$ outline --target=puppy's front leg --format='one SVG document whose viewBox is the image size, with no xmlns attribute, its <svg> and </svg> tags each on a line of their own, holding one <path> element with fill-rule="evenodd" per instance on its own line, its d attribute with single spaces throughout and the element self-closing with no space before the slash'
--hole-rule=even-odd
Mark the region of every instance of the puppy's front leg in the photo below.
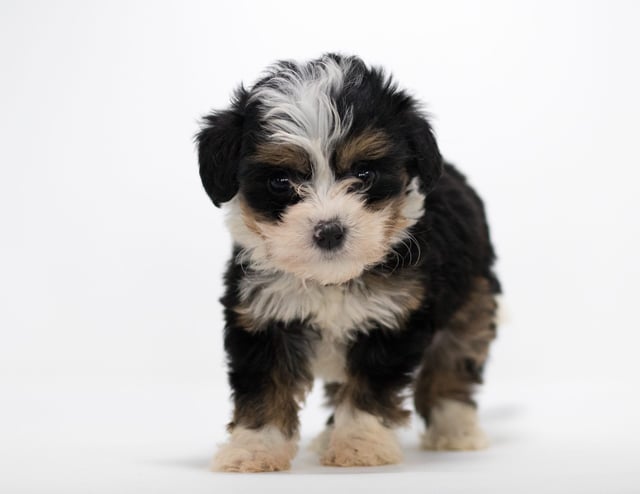
<svg viewBox="0 0 640 494">
<path fill-rule="evenodd" d="M 347 352 L 347 380 L 338 387 L 334 384 L 331 399 L 336 407 L 332 422 L 328 444 L 321 459 L 322 464 L 336 466 L 371 466 L 398 463 L 403 457 L 393 429 L 393 427 L 406 423 L 411 413 L 402 407 L 402 391 L 411 382 L 411 372 L 419 363 L 423 347 L 424 335 L 414 331 L 404 330 L 396 333 L 375 329 L 367 334 L 361 333 Z"/>
<path fill-rule="evenodd" d="M 225 346 L 229 359 L 229 378 L 235 406 L 233 419 L 228 428 L 231 434 L 229 441 L 221 447 L 214 459 L 213 470 L 233 472 L 256 472 L 285 470 L 290 468 L 290 463 L 297 450 L 299 422 L 298 417 L 299 404 L 312 383 L 312 378 L 308 364 L 311 351 L 311 338 L 306 330 L 301 326 L 274 323 L 258 330 L 246 330 L 236 325 L 229 325 L 225 331 Z"/>
</svg>

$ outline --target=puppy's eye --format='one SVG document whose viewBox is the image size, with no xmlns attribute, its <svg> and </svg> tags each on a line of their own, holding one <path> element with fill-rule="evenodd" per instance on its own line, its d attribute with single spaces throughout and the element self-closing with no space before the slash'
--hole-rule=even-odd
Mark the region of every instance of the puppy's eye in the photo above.
<svg viewBox="0 0 640 494">
<path fill-rule="evenodd" d="M 376 172 L 369 168 L 363 167 L 356 170 L 354 176 L 363 182 L 370 183 L 374 181 L 376 177 Z"/>
<path fill-rule="evenodd" d="M 284 174 L 280 174 L 273 176 L 268 179 L 268 186 L 271 191 L 276 194 L 284 194 L 290 192 L 291 188 L 291 184 L 288 176 Z"/>
</svg>

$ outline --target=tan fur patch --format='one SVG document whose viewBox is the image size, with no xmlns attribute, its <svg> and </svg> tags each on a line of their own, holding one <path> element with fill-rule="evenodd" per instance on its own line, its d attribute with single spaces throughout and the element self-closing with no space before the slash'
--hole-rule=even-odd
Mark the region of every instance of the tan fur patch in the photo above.
<svg viewBox="0 0 640 494">
<path fill-rule="evenodd" d="M 234 412 L 233 419 L 228 428 L 232 432 L 239 424 L 254 430 L 267 425 L 277 427 L 288 439 L 298 434 L 299 422 L 298 414 L 301 404 L 312 385 L 312 381 L 296 382 L 286 378 L 277 366 L 271 373 L 269 380 L 269 386 L 259 398 L 245 403 L 237 403 Z"/>
<path fill-rule="evenodd" d="M 424 285 L 418 277 L 413 277 L 409 275 L 402 277 L 397 276 L 393 277 L 389 277 L 374 273 L 368 272 L 362 276 L 362 284 L 367 287 L 370 293 L 385 292 L 392 293 L 401 300 L 403 305 L 408 313 L 419 308 L 425 296 L 424 289 Z"/>
<path fill-rule="evenodd" d="M 432 410 L 441 400 L 448 399 L 473 405 L 472 393 L 474 384 L 482 383 L 482 368 L 488 356 L 489 345 L 496 335 L 495 324 L 496 302 L 487 280 L 479 277 L 475 282 L 474 289 L 469 299 L 450 320 L 447 328 L 437 333 L 431 346 L 427 349 L 421 369 L 416 379 L 414 400 L 417 411 L 428 421 Z"/>
<path fill-rule="evenodd" d="M 310 162 L 308 156 L 304 150 L 294 145 L 280 143 L 268 142 L 258 145 L 255 152 L 252 157 L 253 161 L 290 168 L 301 173 L 310 173 Z"/>
<path fill-rule="evenodd" d="M 261 232 L 258 224 L 261 219 L 259 214 L 251 210 L 243 196 L 238 196 L 238 202 L 241 213 L 242 220 L 249 231 L 261 237 Z"/>
<path fill-rule="evenodd" d="M 399 238 L 403 236 L 408 228 L 413 224 L 412 218 L 408 218 L 403 215 L 409 200 L 408 196 L 403 194 L 374 204 L 375 209 L 385 209 L 388 213 L 388 218 L 385 224 L 385 234 L 387 241 L 393 243 L 391 239 Z M 403 189 L 407 187 L 408 177 L 405 173 Z"/>
<path fill-rule="evenodd" d="M 246 330 L 250 332 L 255 331 L 259 329 L 259 324 L 257 324 L 255 320 L 244 305 L 240 305 L 234 309 L 237 319 L 237 323 Z"/>
<path fill-rule="evenodd" d="M 348 140 L 338 147 L 336 154 L 336 167 L 339 172 L 347 172 L 355 162 L 362 160 L 372 160 L 382 158 L 388 153 L 390 146 L 390 141 L 387 135 L 383 131 L 370 129 Z"/>
</svg>

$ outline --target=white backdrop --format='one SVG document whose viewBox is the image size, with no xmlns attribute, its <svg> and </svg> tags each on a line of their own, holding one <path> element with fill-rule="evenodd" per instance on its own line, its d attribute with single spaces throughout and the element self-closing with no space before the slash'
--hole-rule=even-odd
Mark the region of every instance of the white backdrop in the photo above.
<svg viewBox="0 0 640 494">
<path fill-rule="evenodd" d="M 501 491 L 632 492 L 640 482 L 637 467 L 640 403 L 637 393 L 639 331 L 637 303 L 640 274 L 639 167 L 640 69 L 638 63 L 640 8 L 638 2 L 294 2 L 4 2 L 0 6 L 0 386 L 0 491 L 5 492 L 206 492 L 266 488 L 292 489 L 423 487 L 443 492 L 469 492 L 469 485 Z M 494 350 L 481 403 L 481 417 L 495 445 L 483 453 L 429 454 L 417 450 L 417 427 L 402 434 L 407 460 L 402 466 L 344 471 L 320 467 L 312 455 L 302 452 L 291 473 L 248 478 L 208 473 L 205 468 L 229 414 L 221 336 L 220 277 L 231 247 L 221 212 L 211 205 L 200 185 L 192 140 L 201 114 L 224 106 L 237 83 L 251 83 L 270 62 L 282 58 L 310 59 L 328 51 L 358 54 L 369 63 L 382 65 L 429 108 L 443 154 L 465 171 L 487 203 L 504 288 L 507 317 Z M 318 430 L 326 414 L 314 392 L 303 415 L 303 445 Z"/>
</svg>

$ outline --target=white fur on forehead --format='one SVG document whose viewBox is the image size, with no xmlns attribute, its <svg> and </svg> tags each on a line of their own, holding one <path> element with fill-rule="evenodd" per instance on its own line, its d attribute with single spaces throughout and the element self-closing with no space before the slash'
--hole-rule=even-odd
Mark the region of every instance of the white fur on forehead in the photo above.
<svg viewBox="0 0 640 494">
<path fill-rule="evenodd" d="M 336 141 L 346 134 L 351 125 L 351 115 L 348 111 L 341 119 L 332 97 L 343 88 L 351 63 L 349 59 L 336 60 L 331 58 L 327 58 L 317 63 L 296 65 L 294 70 L 284 65 L 277 65 L 274 69 L 274 75 L 266 85 L 256 88 L 251 97 L 251 101 L 259 101 L 263 112 L 262 118 L 270 138 L 274 141 L 296 145 L 305 150 L 311 158 L 316 180 L 331 182 L 331 175 L 328 160 Z"/>
</svg>

